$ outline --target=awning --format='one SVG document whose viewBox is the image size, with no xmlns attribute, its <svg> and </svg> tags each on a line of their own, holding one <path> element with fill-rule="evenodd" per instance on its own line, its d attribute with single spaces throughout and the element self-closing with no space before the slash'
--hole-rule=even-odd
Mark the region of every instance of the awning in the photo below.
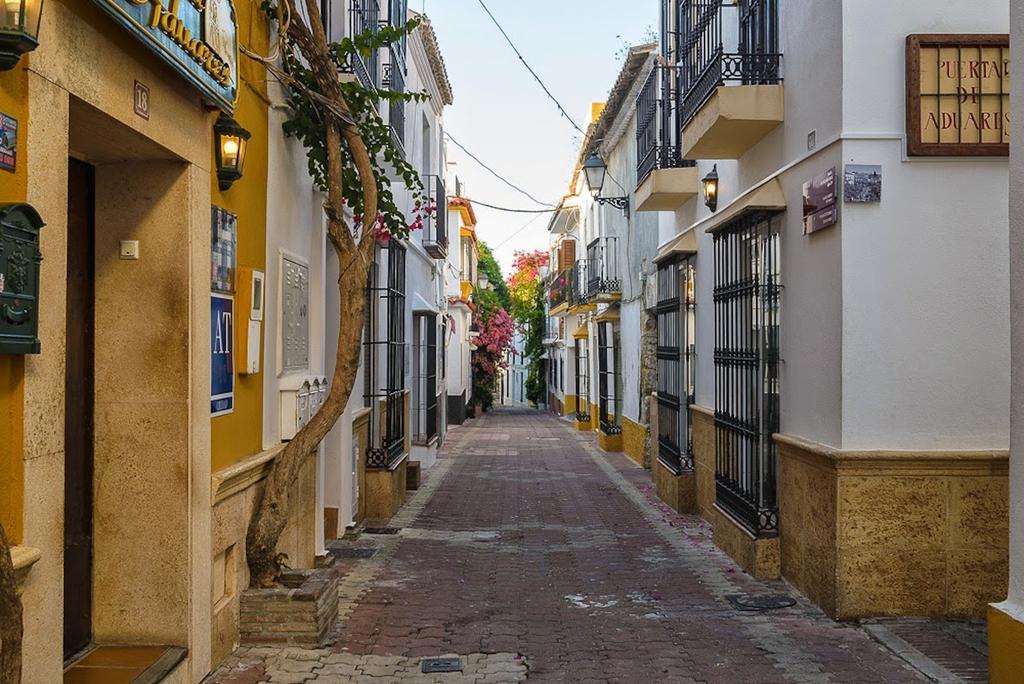
<svg viewBox="0 0 1024 684">
<path fill-rule="evenodd" d="M 692 227 L 681 234 L 666 242 L 664 246 L 659 250 L 654 260 L 656 264 L 678 255 L 689 254 L 695 254 L 698 250 L 696 233 Z"/>
<path fill-rule="evenodd" d="M 596 315 L 594 320 L 598 322 L 605 322 L 618 321 L 620 317 L 619 314 L 619 303 L 615 303 L 610 305 L 602 311 Z"/>
<path fill-rule="evenodd" d="M 712 233 L 719 231 L 731 222 L 749 213 L 761 211 L 778 212 L 783 211 L 787 208 L 784 193 L 777 177 L 773 178 L 746 192 L 720 211 L 709 218 L 705 232 Z"/>
<path fill-rule="evenodd" d="M 425 300 L 419 293 L 413 293 L 413 305 L 412 309 L 414 313 L 426 313 L 439 314 L 439 310 L 436 305 L 434 305 Z"/>
<path fill-rule="evenodd" d="M 579 206 L 570 206 L 568 207 L 562 207 L 555 211 L 549 223 L 548 229 L 551 234 L 570 234 L 579 224 Z"/>
</svg>

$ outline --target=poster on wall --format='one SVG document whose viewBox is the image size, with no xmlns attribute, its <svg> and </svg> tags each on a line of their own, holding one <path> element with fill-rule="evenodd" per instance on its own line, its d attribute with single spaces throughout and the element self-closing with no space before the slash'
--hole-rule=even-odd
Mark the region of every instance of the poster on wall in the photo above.
<svg viewBox="0 0 1024 684">
<path fill-rule="evenodd" d="M 6 114 L 0 113 L 0 169 L 11 172 L 14 172 L 16 168 L 16 153 L 18 124 L 17 119 Z"/>
<path fill-rule="evenodd" d="M 838 221 L 836 169 L 832 167 L 825 172 L 813 178 L 803 185 L 803 214 L 804 234 L 808 235 L 835 225 Z"/>
<path fill-rule="evenodd" d="M 234 385 L 233 341 L 233 313 L 234 297 L 213 292 L 211 296 L 211 414 L 214 417 L 233 413 Z"/>
<path fill-rule="evenodd" d="M 237 215 L 219 207 L 213 206 L 211 213 L 211 288 L 214 292 L 228 293 L 235 293 L 235 275 L 237 244 Z"/>
<path fill-rule="evenodd" d="M 881 166 L 877 165 L 847 164 L 844 169 L 844 202 L 849 203 L 880 203 L 882 185 Z"/>
</svg>

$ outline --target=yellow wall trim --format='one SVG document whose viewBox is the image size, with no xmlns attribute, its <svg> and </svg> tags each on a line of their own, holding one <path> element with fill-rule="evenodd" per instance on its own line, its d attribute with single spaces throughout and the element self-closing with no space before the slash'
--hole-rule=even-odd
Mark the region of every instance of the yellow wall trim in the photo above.
<svg viewBox="0 0 1024 684">
<path fill-rule="evenodd" d="M 0 356 L 0 521 L 11 544 L 18 544 L 23 541 L 24 509 L 24 356 Z"/>
<path fill-rule="evenodd" d="M 1018 684 L 1024 681 L 1024 622 L 1013 617 L 996 604 L 988 607 L 989 681 L 993 684 Z"/>
</svg>

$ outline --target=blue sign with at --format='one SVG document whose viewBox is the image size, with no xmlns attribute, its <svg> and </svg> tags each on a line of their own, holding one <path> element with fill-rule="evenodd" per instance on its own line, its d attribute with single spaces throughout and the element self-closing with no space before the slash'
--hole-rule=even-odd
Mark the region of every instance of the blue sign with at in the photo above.
<svg viewBox="0 0 1024 684">
<path fill-rule="evenodd" d="M 233 337 L 233 308 L 234 300 L 232 296 L 213 293 L 211 297 L 211 410 L 212 417 L 233 413 L 234 386 Z"/>
</svg>

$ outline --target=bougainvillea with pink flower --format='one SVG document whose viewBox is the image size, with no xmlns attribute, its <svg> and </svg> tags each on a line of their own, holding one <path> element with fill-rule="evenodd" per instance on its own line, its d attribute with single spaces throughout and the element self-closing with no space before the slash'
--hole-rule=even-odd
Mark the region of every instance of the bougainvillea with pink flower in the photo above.
<svg viewBox="0 0 1024 684">
<path fill-rule="evenodd" d="M 548 265 L 549 261 L 549 253 L 539 250 L 529 252 L 519 251 L 515 253 L 515 260 L 513 264 L 514 271 L 508 280 L 508 284 L 512 305 L 512 313 L 515 319 L 522 324 L 526 323 L 534 312 L 537 293 L 541 287 L 540 269 Z"/>
<path fill-rule="evenodd" d="M 411 218 L 406 226 L 409 234 L 415 231 L 424 229 L 427 219 L 434 219 L 438 209 L 434 198 L 429 198 L 426 203 L 419 200 L 415 202 Z M 379 211 L 374 229 L 376 239 L 383 242 L 389 241 L 391 232 L 387 224 L 386 215 Z M 357 214 L 354 218 L 354 222 L 358 224 L 362 222 L 362 216 Z"/>
<path fill-rule="evenodd" d="M 494 391 L 498 373 L 507 366 L 506 353 L 510 347 L 515 333 L 515 323 L 494 292 L 487 290 L 478 290 L 474 295 L 475 311 L 473 315 L 473 327 L 478 332 L 473 341 L 477 348 L 472 354 L 473 401 L 486 409 L 493 403 Z"/>
</svg>

